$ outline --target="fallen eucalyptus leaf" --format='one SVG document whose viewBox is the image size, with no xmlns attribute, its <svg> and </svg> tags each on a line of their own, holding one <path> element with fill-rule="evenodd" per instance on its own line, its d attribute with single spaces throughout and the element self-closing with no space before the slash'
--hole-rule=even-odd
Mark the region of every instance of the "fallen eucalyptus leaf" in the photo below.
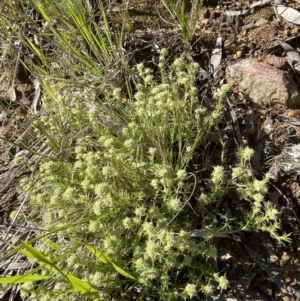
<svg viewBox="0 0 300 301">
<path fill-rule="evenodd" d="M 229 10 L 225 10 L 225 14 L 229 17 L 233 17 L 243 15 L 245 15 L 249 10 L 238 11 L 238 10 L 233 11 Z"/>
<path fill-rule="evenodd" d="M 300 25 L 300 14 L 296 9 L 289 7 L 287 7 L 281 4 L 278 4 L 274 6 L 274 11 L 284 19 L 289 22 L 293 23 L 297 25 Z"/>
<path fill-rule="evenodd" d="M 237 281 L 236 288 L 237 293 L 236 294 L 238 300 L 241 300 L 243 296 L 244 295 L 246 290 L 248 289 L 250 284 L 252 280 L 256 274 L 257 273 L 251 273 L 249 274 L 244 276 Z"/>
<path fill-rule="evenodd" d="M 270 256 L 270 259 L 273 261 L 271 262 L 276 261 L 278 260 L 278 258 L 275 253 L 274 251 L 274 247 L 271 241 L 268 236 L 264 233 L 262 233 L 262 236 L 265 248 L 266 248 Z"/>
<path fill-rule="evenodd" d="M 261 1 L 257 1 L 251 4 L 250 9 L 260 6 L 261 6 L 269 2 L 271 0 L 259 0 Z"/>
<path fill-rule="evenodd" d="M 225 14 L 229 17 L 233 17 L 247 14 L 250 10 L 256 7 L 262 6 L 263 5 L 269 2 L 271 0 L 260 0 L 251 4 L 250 9 L 244 10 L 225 10 Z"/>
<path fill-rule="evenodd" d="M 219 34 L 216 41 L 215 47 L 212 52 L 211 61 L 211 68 L 213 72 L 217 69 L 221 62 L 222 56 L 222 38 L 220 34 Z"/>
<path fill-rule="evenodd" d="M 280 40 L 278 40 L 278 41 L 286 53 L 288 58 L 288 62 L 292 69 L 293 69 L 298 73 L 296 74 L 300 75 L 300 56 L 298 52 L 292 47 L 288 44 Z"/>
<path fill-rule="evenodd" d="M 253 251 L 249 246 L 245 245 L 245 247 L 251 258 L 255 263 L 259 265 L 262 270 L 264 270 L 274 283 L 281 289 L 285 290 L 285 286 L 283 281 L 278 271 L 276 270 L 271 266 L 263 259 L 259 256 L 259 254 Z"/>
<path fill-rule="evenodd" d="M 35 112 L 33 113 L 37 114 L 37 105 L 38 107 L 41 91 L 40 84 L 38 80 L 34 79 L 33 82 L 35 90 L 34 98 L 32 102 L 31 109 Z"/>
<path fill-rule="evenodd" d="M 298 126 L 300 126 L 300 120 L 299 120 L 296 118 L 283 118 L 283 121 L 288 124 Z"/>
</svg>

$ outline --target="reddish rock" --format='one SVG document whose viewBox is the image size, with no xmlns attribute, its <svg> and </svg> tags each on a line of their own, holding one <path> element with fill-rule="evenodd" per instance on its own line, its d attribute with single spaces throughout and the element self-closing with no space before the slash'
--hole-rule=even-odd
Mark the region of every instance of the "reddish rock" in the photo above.
<svg viewBox="0 0 300 301">
<path fill-rule="evenodd" d="M 291 108 L 300 107 L 300 92 L 292 78 L 288 72 L 279 69 L 266 63 L 259 62 L 254 59 L 244 59 L 227 67 L 226 72 L 226 79 L 228 84 L 232 87 L 238 87 L 238 92 L 242 92 L 249 100 L 259 104 L 267 105 L 278 104 Z"/>
</svg>

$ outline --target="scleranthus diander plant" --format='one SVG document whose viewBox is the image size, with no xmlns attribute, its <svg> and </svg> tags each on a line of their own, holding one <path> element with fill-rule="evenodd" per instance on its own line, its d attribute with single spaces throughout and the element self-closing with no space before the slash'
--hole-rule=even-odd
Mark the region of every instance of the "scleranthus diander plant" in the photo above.
<svg viewBox="0 0 300 301">
<path fill-rule="evenodd" d="M 151 300 L 188 300 L 200 293 L 210 295 L 218 288 L 223 291 L 229 285 L 226 277 L 217 273 L 207 260 L 218 255 L 212 239 L 216 233 L 228 234 L 244 230 L 263 230 L 277 236 L 278 225 L 275 211 L 268 202 L 262 205 L 266 191 L 267 177 L 261 181 L 253 180 L 247 175 L 246 164 L 250 157 L 248 149 L 240 150 L 240 165 L 226 175 L 223 166 L 216 166 L 212 172 L 209 186 L 200 186 L 196 195 L 197 176 L 188 171 L 188 166 L 196 151 L 207 144 L 211 132 L 217 128 L 224 97 L 229 88 L 225 84 L 217 94 L 214 110 L 210 111 L 200 103 L 194 81 L 199 67 L 196 63 L 188 64 L 183 57 L 177 58 L 171 66 L 166 67 L 166 51 L 162 50 L 158 65 L 160 78 L 156 80 L 151 70 L 142 64 L 136 65 L 140 81 L 136 83 L 136 91 L 132 98 L 124 95 L 120 89 L 104 90 L 105 100 L 96 101 L 86 93 L 72 97 L 71 102 L 67 95 L 56 92 L 57 88 L 47 87 L 51 92 L 43 97 L 47 113 L 36 125 L 37 130 L 47 129 L 47 136 L 56 137 L 49 145 L 56 146 L 54 155 L 42 158 L 40 166 L 35 176 L 35 184 L 24 183 L 31 197 L 31 204 L 40 212 L 43 228 L 50 231 L 61 226 L 61 231 L 56 234 L 55 245 L 41 239 L 36 247 L 63 269 L 84 280 L 98 291 L 97 300 L 109 300 L 112 296 L 123 300 L 132 286 L 141 300 L 147 297 Z M 52 281 L 39 286 L 31 296 L 27 289 L 22 293 L 33 299 L 38 297 L 42 300 L 71 298 L 73 292 L 59 272 Z M 229 205 L 224 202 L 224 198 L 233 188 L 241 198 L 255 202 L 239 221 L 231 220 L 222 209 Z M 196 226 L 208 230 L 210 234 L 197 240 L 190 235 Z M 91 246 L 102 253 L 102 261 L 87 250 L 85 246 Z M 126 273 L 121 273 L 114 264 L 107 264 L 103 258 L 109 258 Z M 39 135 L 42 142 L 47 143 L 42 130 Z M 90 300 L 90 296 L 80 296 L 80 300 Z M 254 196 L 249 191 L 256 191 Z"/>
</svg>

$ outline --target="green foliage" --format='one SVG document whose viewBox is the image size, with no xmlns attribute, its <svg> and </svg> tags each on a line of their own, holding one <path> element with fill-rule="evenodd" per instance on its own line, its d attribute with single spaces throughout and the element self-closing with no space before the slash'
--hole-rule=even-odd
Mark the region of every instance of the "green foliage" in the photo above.
<svg viewBox="0 0 300 301">
<path fill-rule="evenodd" d="M 198 64 L 187 64 L 182 56 L 169 67 L 165 66 L 166 50 L 161 55 L 159 64 L 160 80 L 155 80 L 151 70 L 140 64 L 137 68 L 140 80 L 136 84 L 136 91 L 133 98 L 123 95 L 120 89 L 105 90 L 105 100 L 95 101 L 91 92 L 74 93 L 72 98 L 62 92 L 64 87 L 47 82 L 49 94 L 43 98 L 48 113 L 35 125 L 42 140 L 46 128 L 48 135 L 60 141 L 61 150 L 52 158 L 48 156 L 42 159 L 34 186 L 27 184 L 32 203 L 41 213 L 44 228 L 51 230 L 55 227 L 66 227 L 58 236 L 61 242 L 65 236 L 70 242 L 58 249 L 50 247 L 41 242 L 39 246 L 51 258 L 60 258 L 61 269 L 70 269 L 73 275 L 87 282 L 101 292 L 100 300 L 106 300 L 110 294 L 123 295 L 128 285 L 136 284 L 143 296 L 159 296 L 164 300 L 174 300 L 177 296 L 187 300 L 201 292 L 209 296 L 217 287 L 224 290 L 228 285 L 228 281 L 213 270 L 206 260 L 217 256 L 217 250 L 211 239 L 217 234 L 228 234 L 245 230 L 257 231 L 264 230 L 279 238 L 278 233 L 277 211 L 264 199 L 267 189 L 268 176 L 261 181 L 251 179 L 247 174 L 247 165 L 253 152 L 249 149 L 241 149 L 239 153 L 240 165 L 232 169 L 229 175 L 222 166 L 215 166 L 207 185 L 195 187 L 197 176 L 188 172 L 189 163 L 199 148 L 204 148 L 208 141 L 210 133 L 217 127 L 223 99 L 228 87 L 224 85 L 216 96 L 215 110 L 209 112 L 198 100 L 194 79 L 198 68 Z M 234 220 L 225 213 L 228 204 L 223 201 L 233 189 L 237 197 L 249 201 L 249 209 L 240 220 Z M 199 240 L 190 236 L 195 226 L 209 231 L 210 235 Z M 69 222 L 86 218 L 88 222 L 77 227 L 68 228 Z M 87 245 L 94 257 L 84 248 L 75 246 Z M 61 249 L 69 249 L 67 255 L 61 253 Z M 95 216 L 100 216 L 95 219 L 88 219 Z"/>
<path fill-rule="evenodd" d="M 37 130 L 47 128 L 48 135 L 67 141 L 65 137 L 74 137 L 70 145 L 64 144 L 64 150 L 53 159 L 43 158 L 34 187 L 28 184 L 33 206 L 37 206 L 42 213 L 44 227 L 49 228 L 67 226 L 70 221 L 90 216 L 108 214 L 105 219 L 93 220 L 86 225 L 63 233 L 77 246 L 80 241 L 91 244 L 99 254 L 105 254 L 105 258 L 112 258 L 116 264 L 107 264 L 91 259 L 90 255 L 82 250 L 69 255 L 64 265 L 78 273 L 81 279 L 86 279 L 101 291 L 108 293 L 118 291 L 122 293 L 126 283 L 136 282 L 145 295 L 160 295 L 169 300 L 177 296 L 188 297 L 200 290 L 207 292 L 212 279 L 217 283 L 220 278 L 206 263 L 207 258 L 216 256 L 216 250 L 207 239 L 199 243 L 190 237 L 191 225 L 186 216 L 192 214 L 195 221 L 198 217 L 189 205 L 192 189 L 195 183 L 187 183 L 195 178 L 185 170 L 197 147 L 205 145 L 213 127 L 217 124 L 222 106 L 222 97 L 228 88 L 224 87 L 217 99 L 215 110 L 209 113 L 198 101 L 194 80 L 198 68 L 197 64 L 186 65 L 183 57 L 176 60 L 167 73 L 165 65 L 165 57 L 167 53 L 163 50 L 160 60 L 160 82 L 156 82 L 151 71 L 141 65 L 136 66 L 140 77 L 134 98 L 127 98 L 121 94 L 121 90 L 106 91 L 106 101 L 94 102 L 87 97 L 88 93 L 73 95 L 71 104 L 68 97 L 60 94 L 58 87 L 52 87 L 51 99 L 43 98 L 49 115 L 41 117 L 41 123 L 36 123 Z M 115 274 L 116 265 L 119 271 L 126 270 L 135 277 L 123 278 Z M 50 249 L 49 254 L 53 257 L 56 250 Z M 81 101 L 86 96 L 85 106 Z M 44 136 L 44 131 L 40 131 L 40 137 Z M 203 283 L 201 275 L 207 279 Z M 161 283 L 153 284 L 161 278 Z M 122 285 L 116 286 L 121 281 Z"/>
<path fill-rule="evenodd" d="M 178 0 L 180 1 L 168 0 L 161 0 L 170 13 L 175 23 L 175 27 L 178 31 L 181 36 L 181 38 L 188 47 L 193 40 L 196 29 L 196 25 L 199 15 L 199 10 L 201 5 L 198 1 Z"/>
</svg>

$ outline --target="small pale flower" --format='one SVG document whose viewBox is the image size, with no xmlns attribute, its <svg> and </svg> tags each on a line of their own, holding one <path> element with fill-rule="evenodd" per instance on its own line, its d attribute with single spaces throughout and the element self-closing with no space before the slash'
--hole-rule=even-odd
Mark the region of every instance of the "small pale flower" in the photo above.
<svg viewBox="0 0 300 301">
<path fill-rule="evenodd" d="M 177 59 L 176 59 L 173 64 L 173 67 L 178 70 L 182 69 L 185 65 L 185 63 L 182 57 L 181 57 Z"/>
<path fill-rule="evenodd" d="M 143 63 L 139 63 L 139 65 L 138 63 L 136 67 L 138 72 L 140 76 L 143 74 L 144 68 L 144 64 Z"/>
<path fill-rule="evenodd" d="M 134 140 L 132 138 L 130 139 L 125 140 L 124 145 L 126 148 L 132 148 L 134 144 Z"/>
<path fill-rule="evenodd" d="M 143 271 L 145 268 L 145 263 L 143 259 L 142 258 L 138 258 L 138 259 L 134 261 L 134 265 L 137 271 Z"/>
<path fill-rule="evenodd" d="M 62 196 L 63 198 L 64 199 L 70 201 L 74 195 L 75 189 L 72 187 L 68 187 L 65 191 Z"/>
<path fill-rule="evenodd" d="M 104 273 L 98 272 L 96 272 L 96 273 L 90 276 L 90 280 L 92 285 L 101 285 L 101 284 L 105 278 L 103 274 Z"/>
<path fill-rule="evenodd" d="M 221 166 L 215 166 L 212 174 L 212 179 L 211 177 L 212 182 L 216 185 L 220 184 L 221 180 L 222 181 L 224 177 L 224 168 Z"/>
<path fill-rule="evenodd" d="M 168 55 L 168 50 L 166 48 L 162 48 L 164 49 L 161 49 L 160 53 L 160 57 L 164 57 Z"/>
<path fill-rule="evenodd" d="M 84 167 L 84 163 L 80 160 L 79 160 L 75 162 L 73 167 L 75 168 L 73 169 L 82 169 Z"/>
<path fill-rule="evenodd" d="M 220 276 L 218 279 L 219 285 L 219 289 L 220 287 L 221 291 L 227 288 L 229 284 L 229 283 L 228 279 L 224 276 Z"/>
<path fill-rule="evenodd" d="M 135 214 L 138 216 L 142 216 L 145 215 L 146 211 L 146 208 L 143 206 L 139 206 L 141 207 L 137 207 L 135 210 Z"/>
<path fill-rule="evenodd" d="M 67 256 L 66 261 L 67 265 L 69 268 L 73 267 L 74 263 L 76 262 L 76 258 L 75 254 L 69 254 L 71 255 Z"/>
<path fill-rule="evenodd" d="M 264 194 L 267 193 L 267 186 L 264 181 L 260 181 L 255 179 L 253 183 L 254 190 L 256 191 Z"/>
<path fill-rule="evenodd" d="M 187 146 L 186 148 L 186 152 L 189 153 L 191 152 L 192 148 L 191 146 Z"/>
<path fill-rule="evenodd" d="M 156 189 L 160 188 L 159 187 L 159 180 L 155 179 L 153 179 L 150 184 L 150 185 Z"/>
<path fill-rule="evenodd" d="M 88 179 L 84 179 L 81 183 L 82 188 L 86 191 L 87 190 L 90 188 L 90 181 Z"/>
<path fill-rule="evenodd" d="M 128 136 L 129 134 L 129 130 L 126 126 L 124 129 L 123 127 L 121 131 L 124 136 Z"/>
<path fill-rule="evenodd" d="M 127 217 L 125 218 L 124 218 L 122 222 L 125 229 L 130 229 L 132 226 L 133 225 L 132 220 L 132 219 Z"/>
<path fill-rule="evenodd" d="M 181 77 L 177 79 L 177 83 L 180 84 L 184 85 L 188 83 L 189 79 L 185 76 L 186 77 L 183 76 L 179 76 Z"/>
<path fill-rule="evenodd" d="M 105 140 L 103 144 L 103 146 L 108 148 L 111 147 L 112 147 L 113 141 L 113 139 L 111 138 L 109 138 Z"/>
<path fill-rule="evenodd" d="M 144 100 L 145 96 L 143 92 L 139 91 L 135 93 L 134 97 L 137 101 L 141 101 L 142 102 Z"/>
<path fill-rule="evenodd" d="M 142 117 L 146 115 L 146 112 L 144 108 L 138 108 L 137 112 L 136 110 L 137 116 L 138 116 Z"/>
<path fill-rule="evenodd" d="M 212 294 L 213 292 L 213 286 L 209 284 L 205 285 L 204 284 L 201 288 L 201 290 L 206 296 L 207 294 L 207 296 Z"/>
<path fill-rule="evenodd" d="M 245 161 L 249 161 L 253 155 L 254 154 L 254 150 L 248 147 L 244 147 L 246 148 L 241 148 L 238 150 L 238 154 L 241 158 L 241 159 Z"/>
<path fill-rule="evenodd" d="M 145 252 L 147 256 L 151 258 L 155 258 L 157 254 L 157 247 L 154 241 L 150 240 L 148 240 L 146 244 L 146 248 Z"/>
<path fill-rule="evenodd" d="M 199 64 L 195 62 L 194 62 L 190 65 L 192 72 L 198 72 L 199 68 Z"/>
<path fill-rule="evenodd" d="M 153 87 L 151 90 L 151 94 L 154 95 L 158 95 L 156 94 L 160 93 L 160 91 L 161 91 L 159 87 L 155 86 L 157 87 Z"/>
<path fill-rule="evenodd" d="M 256 193 L 252 195 L 252 197 L 255 201 L 260 203 L 263 202 L 264 198 L 262 194 L 258 193 Z"/>
<path fill-rule="evenodd" d="M 95 202 L 93 206 L 93 210 L 96 215 L 101 215 L 102 211 L 102 204 L 101 200 L 99 200 Z"/>
<path fill-rule="evenodd" d="M 110 166 L 104 166 L 102 169 L 102 174 L 103 176 L 107 176 L 112 174 L 112 170 Z"/>
<path fill-rule="evenodd" d="M 158 100 L 156 103 L 156 106 L 159 108 L 163 106 L 163 104 L 162 100 Z"/>
<path fill-rule="evenodd" d="M 189 297 L 190 298 L 191 298 L 197 295 L 197 288 L 195 284 L 187 284 L 185 287 L 184 291 L 184 295 Z"/>
<path fill-rule="evenodd" d="M 236 179 L 239 180 L 243 177 L 244 173 L 244 172 L 243 168 L 239 167 L 235 167 L 237 168 L 233 168 L 232 171 L 232 179 Z"/>
<path fill-rule="evenodd" d="M 183 169 L 179 170 L 178 170 L 176 174 L 178 179 L 180 180 L 184 180 L 186 177 L 186 171 Z"/>
<path fill-rule="evenodd" d="M 142 226 L 144 232 L 147 233 L 147 234 L 152 232 L 153 230 L 153 224 L 150 222 L 144 222 L 144 224 Z"/>
<path fill-rule="evenodd" d="M 153 83 L 153 76 L 151 75 L 147 75 L 144 79 L 144 83 L 147 85 L 149 85 Z"/>
<path fill-rule="evenodd" d="M 145 75 L 148 75 L 152 73 L 152 70 L 150 68 L 146 68 L 144 71 Z"/>
<path fill-rule="evenodd" d="M 272 205 L 270 202 L 267 202 L 265 205 L 265 212 L 266 212 L 265 214 L 267 219 L 270 220 L 276 220 L 277 217 L 279 213 Z"/>
<path fill-rule="evenodd" d="M 181 204 L 179 199 L 177 198 L 174 198 L 170 199 L 167 203 L 167 207 L 172 211 L 178 211 L 180 208 L 180 204 Z"/>
<path fill-rule="evenodd" d="M 91 221 L 89 224 L 89 229 L 88 227 L 89 231 L 89 232 L 94 233 L 98 230 L 98 222 L 96 221 Z"/>
<path fill-rule="evenodd" d="M 103 183 L 98 183 L 100 184 L 96 184 L 94 188 L 94 190 L 95 194 L 99 195 L 104 194 L 107 190 L 107 185 Z"/>
<path fill-rule="evenodd" d="M 115 88 L 112 93 L 113 97 L 117 99 L 119 99 L 121 94 L 121 89 L 119 88 Z"/>
<path fill-rule="evenodd" d="M 163 167 L 161 168 L 158 170 L 157 169 L 156 175 L 161 178 L 165 177 L 167 175 L 168 171 L 166 168 Z"/>
</svg>

